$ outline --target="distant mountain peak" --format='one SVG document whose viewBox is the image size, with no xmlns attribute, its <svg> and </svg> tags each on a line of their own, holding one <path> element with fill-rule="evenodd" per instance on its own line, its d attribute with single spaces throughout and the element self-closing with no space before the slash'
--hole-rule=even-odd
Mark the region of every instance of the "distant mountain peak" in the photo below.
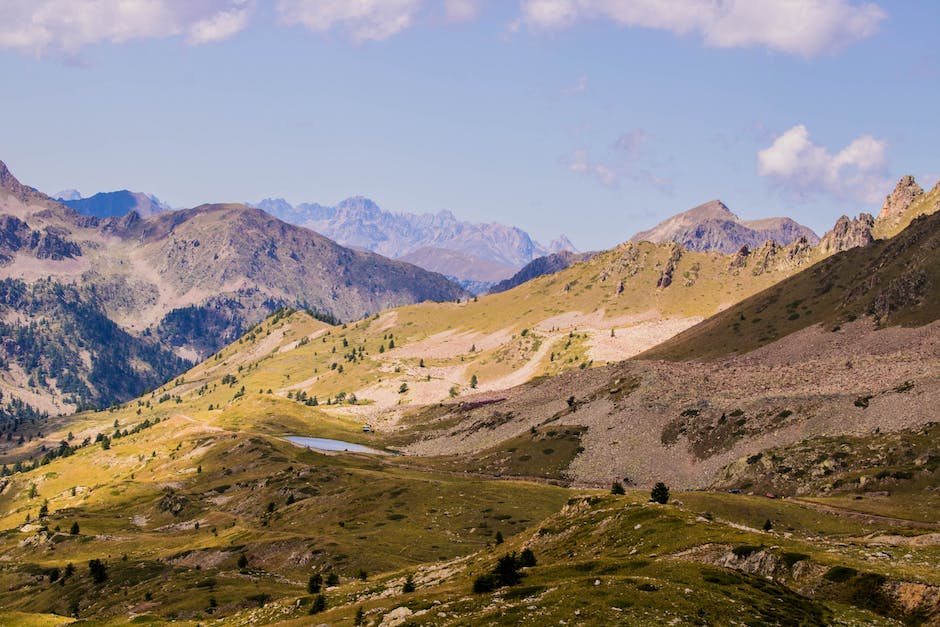
<svg viewBox="0 0 940 627">
<path fill-rule="evenodd" d="M 120 217 L 134 211 L 144 218 L 154 216 L 173 209 L 171 207 L 152 194 L 145 194 L 124 189 L 110 192 L 100 192 L 89 197 L 85 198 L 70 199 L 60 196 L 59 201 L 84 215 L 94 216 L 99 218 Z"/>
<path fill-rule="evenodd" d="M 579 251 L 565 234 L 562 234 L 558 237 L 550 242 L 547 247 L 548 251 L 553 254 L 555 253 L 570 252 L 576 253 Z"/>
<path fill-rule="evenodd" d="M 72 201 L 81 199 L 82 197 L 81 193 L 75 189 L 66 189 L 58 192 L 52 195 L 53 198 L 60 201 Z"/>
<path fill-rule="evenodd" d="M 814 245 L 819 241 L 818 236 L 810 229 L 788 218 L 782 217 L 743 221 L 721 201 L 716 199 L 670 217 L 651 229 L 636 234 L 630 241 L 648 241 L 656 243 L 672 242 L 692 251 L 718 251 L 728 255 L 746 246 L 753 250 L 769 240 L 781 245 L 787 245 L 801 238 Z"/>
<path fill-rule="evenodd" d="M 701 219 L 711 218 L 712 219 L 726 219 L 734 221 L 740 221 L 739 217 L 730 210 L 728 206 L 718 199 L 714 199 L 679 214 L 675 217 L 683 216 L 694 217 Z"/>
</svg>

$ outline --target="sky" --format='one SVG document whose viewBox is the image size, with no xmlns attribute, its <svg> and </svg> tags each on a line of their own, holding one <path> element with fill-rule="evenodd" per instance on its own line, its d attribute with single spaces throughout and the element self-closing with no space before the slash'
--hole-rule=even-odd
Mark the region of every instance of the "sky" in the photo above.
<svg viewBox="0 0 940 627">
<path fill-rule="evenodd" d="M 940 180 L 940 2 L 931 0 L 163 0 L 2 0 L 0 9 L 0 157 L 21 181 L 48 193 L 74 187 L 85 195 L 124 188 L 153 194 L 177 208 L 212 202 L 255 202 L 268 197 L 332 205 L 349 196 L 366 195 L 388 211 L 421 213 L 449 209 L 462 219 L 518 225 L 544 243 L 565 232 L 581 250 L 609 248 L 678 211 L 718 198 L 745 220 L 786 214 L 822 233 L 842 214 L 875 213 L 900 176 L 912 173 L 926 190 Z"/>
</svg>

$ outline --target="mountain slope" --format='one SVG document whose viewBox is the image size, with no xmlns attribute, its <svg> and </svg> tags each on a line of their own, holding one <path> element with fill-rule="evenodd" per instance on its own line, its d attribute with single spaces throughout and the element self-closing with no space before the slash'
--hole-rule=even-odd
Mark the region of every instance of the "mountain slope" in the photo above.
<svg viewBox="0 0 940 627">
<path fill-rule="evenodd" d="M 300 399 L 262 390 L 314 373 L 309 357 L 347 341 L 357 354 L 354 332 L 388 323 L 390 315 L 333 328 L 299 312 L 272 317 L 183 377 L 111 412 L 74 416 L 25 445 L 0 441 L 0 454 L 19 470 L 0 479 L 0 554 L 7 565 L 0 573 L 0 612 L 53 612 L 95 622 L 219 620 L 222 624 L 350 624 L 358 613 L 371 620 L 511 625 L 532 622 L 721 624 L 728 616 L 757 624 L 891 624 L 936 616 L 940 577 L 936 564 L 936 516 L 934 425 L 915 445 L 890 451 L 890 461 L 919 454 L 924 460 L 912 484 L 891 476 L 876 480 L 898 494 L 884 498 L 853 491 L 853 510 L 813 493 L 813 501 L 677 489 L 706 481 L 743 449 L 742 465 L 762 462 L 740 432 L 771 434 L 765 423 L 776 421 L 777 440 L 820 429 L 810 417 L 831 414 L 838 405 L 815 407 L 793 383 L 804 363 L 685 365 L 634 362 L 568 374 L 497 394 L 483 394 L 400 422 L 416 453 L 442 431 L 453 431 L 455 441 L 498 439 L 509 429 L 517 436 L 482 451 L 458 444 L 447 457 L 327 455 L 288 444 L 284 433 L 337 438 L 379 447 L 401 436 L 383 423 L 378 433 L 364 434 L 348 403 L 312 405 Z M 893 359 L 883 352 L 847 371 L 818 362 L 838 376 L 820 396 L 846 396 L 879 380 L 919 371 L 925 363 Z M 913 391 L 887 391 L 864 409 L 846 403 L 849 429 L 869 430 L 927 381 L 919 374 Z M 505 479 L 525 468 L 540 472 L 563 451 L 576 457 L 567 478 L 597 485 L 572 489 Z M 534 558 L 506 586 L 483 592 L 475 582 L 527 548 Z M 611 481 L 646 484 L 665 479 L 672 488 L 670 504 L 649 503 L 649 489 L 609 495 Z M 648 461 L 637 444 L 658 441 L 662 452 Z M 933 413 L 929 397 L 910 424 Z M 845 456 L 812 463 L 808 471 L 819 471 Z M 48 459 L 34 468 L 23 459 L 39 460 L 45 444 Z M 908 343 L 910 356 L 930 346 Z M 322 611 L 312 605 L 318 593 L 325 601 Z M 801 374 L 818 386 L 814 369 Z M 845 358 L 842 346 L 826 356 Z M 28 617 L 0 615 L 10 623 Z M 795 410 L 782 420 L 780 407 Z"/>
<path fill-rule="evenodd" d="M 498 283 L 490 289 L 490 293 L 496 293 L 506 291 L 538 277 L 556 273 L 566 269 L 575 263 L 590 260 L 596 253 L 576 253 L 566 250 L 538 258 L 530 262 L 511 277 Z"/>
<path fill-rule="evenodd" d="M 463 252 L 445 248 L 427 246 L 416 249 L 398 257 L 399 260 L 414 264 L 425 269 L 452 277 L 459 280 L 483 283 L 492 283 L 515 271 L 515 267 L 498 262 L 486 260 Z"/>
<path fill-rule="evenodd" d="M 192 365 L 158 344 L 129 334 L 108 318 L 94 290 L 55 283 L 50 280 L 41 280 L 31 284 L 11 279 L 2 279 L 0 283 L 0 335 L 0 390 L 32 405 L 54 413 L 90 406 L 104 407 L 116 402 L 124 402 L 153 388 Z"/>
<path fill-rule="evenodd" d="M 546 246 L 534 242 L 528 234 L 520 229 L 499 224 L 475 224 L 459 220 L 449 211 L 427 214 L 393 213 L 383 210 L 371 200 L 361 197 L 345 199 L 334 208 L 316 204 L 302 204 L 294 207 L 282 199 L 266 199 L 255 205 L 283 220 L 308 227 L 344 245 L 371 251 L 390 257 L 415 259 L 423 267 L 465 280 L 478 281 L 494 281 L 508 277 L 517 269 L 538 257 L 562 250 L 574 250 L 573 244 L 564 236 Z M 467 264 L 462 268 L 452 263 L 453 253 L 459 253 Z"/>
<path fill-rule="evenodd" d="M 807 327 L 819 324 L 834 327 L 863 316 L 869 316 L 880 326 L 899 324 L 920 325 L 934 321 L 940 314 L 940 225 L 940 213 L 915 218 L 909 227 L 893 238 L 854 248 L 824 259 L 811 268 L 741 302 L 647 353 L 649 358 L 690 359 L 711 359 L 737 352 L 742 354 Z"/>
<path fill-rule="evenodd" d="M 120 328 L 123 343 L 134 347 L 114 358 L 130 360 L 113 372 L 137 372 L 121 390 L 87 381 L 78 394 L 71 384 L 63 388 L 47 369 L 45 383 L 32 390 L 25 388 L 30 377 L 0 375 L 8 391 L 19 391 L 37 401 L 43 398 L 59 408 L 125 399 L 180 371 L 184 362 L 167 360 L 155 343 L 162 341 L 186 361 L 198 361 L 239 336 L 241 330 L 282 307 L 310 308 L 329 318 L 355 319 L 390 307 L 427 300 L 454 300 L 467 294 L 443 276 L 371 253 L 347 249 L 310 230 L 281 222 L 259 210 L 237 205 L 208 205 L 190 210 L 165 212 L 145 220 L 133 211 L 119 218 L 85 216 L 20 183 L 0 162 L 0 278 L 20 280 L 29 286 L 48 278 L 55 293 L 80 285 L 75 299 L 84 304 L 75 314 L 80 318 L 100 313 Z M 33 321 L 10 314 L 10 334 Z M 132 363 L 145 346 L 156 351 L 138 368 Z M 47 340 L 54 342 L 62 328 L 55 326 L 45 330 Z M 102 348 L 86 336 L 88 347 L 93 359 Z M 41 356 L 30 348 L 24 358 L 41 361 Z"/>
<path fill-rule="evenodd" d="M 657 243 L 674 242 L 687 249 L 699 251 L 714 250 L 729 254 L 737 251 L 744 246 L 755 248 L 770 240 L 782 245 L 787 245 L 802 238 L 814 245 L 820 240 L 812 230 L 787 218 L 769 218 L 745 222 L 741 220 L 720 201 L 714 200 L 667 219 L 651 229 L 635 234 L 630 241 L 649 241 Z"/>
</svg>

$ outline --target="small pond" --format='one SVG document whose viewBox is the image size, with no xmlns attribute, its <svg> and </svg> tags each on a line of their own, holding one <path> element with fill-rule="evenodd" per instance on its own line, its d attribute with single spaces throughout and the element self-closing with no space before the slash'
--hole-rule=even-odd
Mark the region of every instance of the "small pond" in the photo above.
<svg viewBox="0 0 940 627">
<path fill-rule="evenodd" d="M 362 445 L 333 439 L 295 436 L 284 438 L 294 444 L 308 448 L 326 451 L 334 451 L 364 453 L 382 455 L 388 455 L 391 453 Z"/>
</svg>

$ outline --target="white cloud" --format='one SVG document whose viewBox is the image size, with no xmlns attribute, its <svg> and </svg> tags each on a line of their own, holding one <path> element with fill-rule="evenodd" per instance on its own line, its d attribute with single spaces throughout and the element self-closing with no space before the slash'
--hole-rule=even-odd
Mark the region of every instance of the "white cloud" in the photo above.
<svg viewBox="0 0 940 627">
<path fill-rule="evenodd" d="M 196 45 L 224 40 L 233 36 L 246 28 L 249 20 L 249 11 L 244 7 L 238 7 L 209 16 L 190 27 L 187 41 L 192 45 Z"/>
<path fill-rule="evenodd" d="M 522 22 L 538 29 L 562 29 L 584 19 L 607 19 L 623 26 L 666 30 L 679 35 L 698 33 L 707 45 L 722 48 L 761 46 L 807 57 L 811 57 L 840 48 L 873 35 L 886 14 L 876 3 L 856 0 L 522 0 Z"/>
<path fill-rule="evenodd" d="M 445 0 L 444 6 L 447 19 L 452 22 L 466 22 L 475 19 L 479 14 L 482 7 L 481 0 Z"/>
<path fill-rule="evenodd" d="M 770 146 L 758 152 L 758 165 L 759 173 L 772 179 L 787 191 L 797 197 L 802 198 L 821 193 L 829 194 L 844 199 L 852 199 L 872 203 L 878 201 L 889 183 L 885 175 L 886 163 L 886 142 L 866 135 L 857 138 L 836 154 L 831 154 L 827 148 L 814 144 L 806 127 L 801 124 L 791 128 L 776 138 Z"/>
<path fill-rule="evenodd" d="M 587 149 L 576 149 L 566 161 L 566 165 L 570 171 L 576 174 L 592 177 L 606 187 L 617 187 L 619 184 L 619 178 L 611 168 L 603 164 L 591 161 Z"/>
<path fill-rule="evenodd" d="M 613 145 L 614 150 L 622 154 L 629 160 L 635 160 L 639 158 L 644 147 L 652 137 L 650 133 L 641 128 L 637 128 L 625 133 L 618 138 Z"/>
<path fill-rule="evenodd" d="M 623 134 L 609 146 L 606 158 L 594 160 L 587 148 L 579 148 L 563 159 L 562 163 L 570 172 L 593 179 L 606 187 L 617 188 L 625 181 L 653 187 L 665 195 L 673 194 L 673 182 L 669 177 L 655 173 L 653 169 L 660 170 L 667 164 L 655 158 L 655 149 L 649 145 L 654 136 L 643 128 L 636 128 Z"/>
<path fill-rule="evenodd" d="M 75 56 L 86 46 L 105 42 L 119 43 L 140 39 L 161 38 L 184 35 L 192 45 L 228 38 L 246 27 L 252 6 L 251 0 L 73 0 L 4 0 L 0 25 L 0 48 L 12 49 L 41 56 L 49 54 Z"/>
<path fill-rule="evenodd" d="M 302 25 L 313 31 L 325 32 L 337 27 L 347 30 L 355 41 L 380 40 L 386 39 L 410 27 L 423 3 L 422 0 L 278 0 L 277 8 L 282 20 L 289 25 Z"/>
</svg>

